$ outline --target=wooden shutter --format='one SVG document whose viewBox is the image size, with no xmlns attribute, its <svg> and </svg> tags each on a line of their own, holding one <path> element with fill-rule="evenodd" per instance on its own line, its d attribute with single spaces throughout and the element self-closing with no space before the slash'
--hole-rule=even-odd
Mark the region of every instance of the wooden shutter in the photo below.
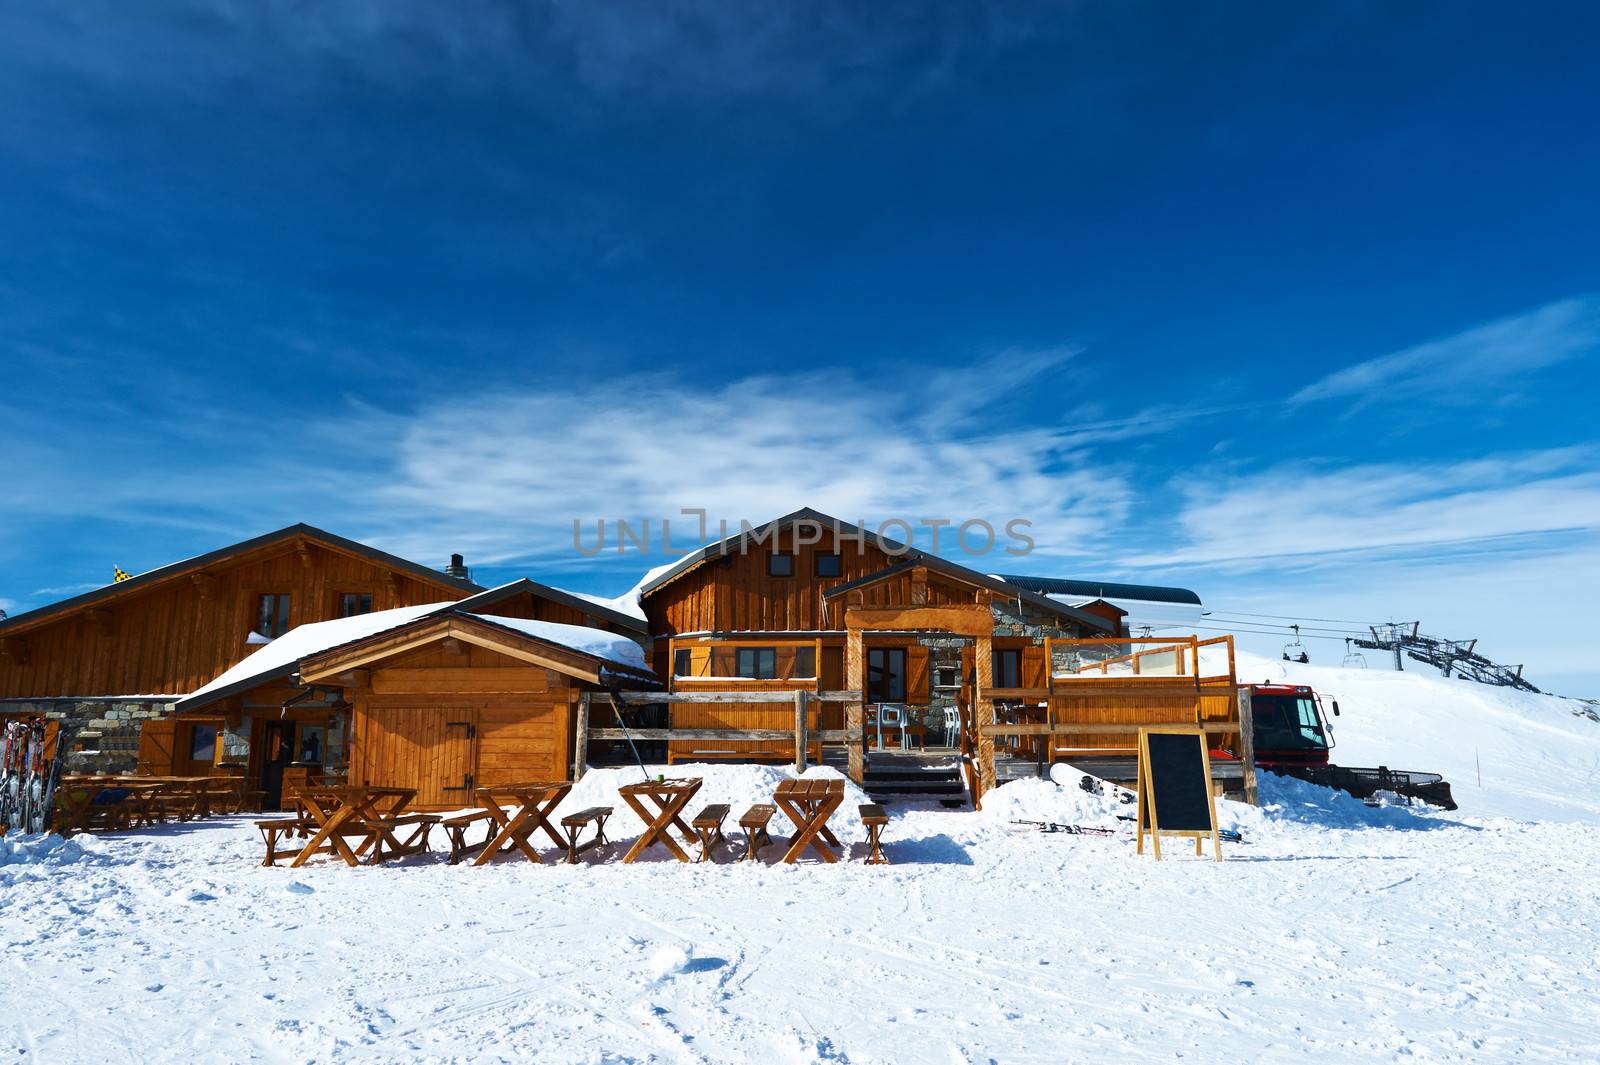
<svg viewBox="0 0 1600 1065">
<path fill-rule="evenodd" d="M 146 720 L 141 730 L 136 772 L 140 775 L 172 775 L 175 771 L 175 757 L 177 722 L 171 718 Z"/>
<path fill-rule="evenodd" d="M 920 645 L 914 645 L 906 648 L 906 701 L 911 704 L 924 705 L 929 703 L 930 688 L 929 683 L 929 649 Z"/>
<path fill-rule="evenodd" d="M 1022 649 L 1021 664 L 1021 686 L 1025 688 L 1041 689 L 1046 687 L 1045 664 L 1045 652 L 1042 646 L 1027 646 Z"/>
</svg>

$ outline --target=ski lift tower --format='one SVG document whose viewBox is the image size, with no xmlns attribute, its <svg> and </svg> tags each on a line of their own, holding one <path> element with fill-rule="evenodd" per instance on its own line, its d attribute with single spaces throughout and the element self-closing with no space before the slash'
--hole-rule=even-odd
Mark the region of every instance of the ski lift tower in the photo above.
<svg viewBox="0 0 1600 1065">
<path fill-rule="evenodd" d="M 1403 671 L 1402 648 L 1407 641 L 1417 639 L 1420 622 L 1404 623 L 1391 622 L 1386 624 L 1368 627 L 1372 635 L 1371 640 L 1356 638 L 1352 641 L 1355 646 L 1368 649 L 1392 652 L 1395 671 Z"/>
</svg>

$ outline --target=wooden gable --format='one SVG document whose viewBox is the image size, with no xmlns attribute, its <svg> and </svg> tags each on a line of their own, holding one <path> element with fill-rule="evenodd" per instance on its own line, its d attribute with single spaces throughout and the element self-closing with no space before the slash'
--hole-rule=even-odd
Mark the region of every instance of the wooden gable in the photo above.
<svg viewBox="0 0 1600 1065">
<path fill-rule="evenodd" d="M 336 618 L 342 593 L 370 595 L 372 610 L 460 599 L 474 587 L 440 575 L 434 580 L 411 563 L 404 569 L 310 534 L 299 534 L 248 547 L 232 555 L 225 551 L 202 557 L 193 567 L 174 566 L 126 586 L 112 586 L 81 605 L 39 612 L 39 617 L 18 616 L 0 632 L 7 652 L 0 656 L 0 697 L 13 698 L 125 695 L 182 695 L 197 689 L 256 650 L 258 645 L 247 642 L 255 622 L 259 595 L 288 594 L 290 626 Z"/>
</svg>

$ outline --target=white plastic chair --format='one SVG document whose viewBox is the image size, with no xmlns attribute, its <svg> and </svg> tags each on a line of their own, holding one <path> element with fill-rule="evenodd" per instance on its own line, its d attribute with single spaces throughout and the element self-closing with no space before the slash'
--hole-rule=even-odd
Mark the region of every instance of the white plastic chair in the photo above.
<svg viewBox="0 0 1600 1065">
<path fill-rule="evenodd" d="M 877 748 L 883 751 L 883 730 L 886 725 L 893 729 L 898 728 L 900 732 L 900 749 L 904 750 L 906 745 L 905 718 L 905 707 L 895 704 L 879 704 L 877 716 Z"/>
<path fill-rule="evenodd" d="M 955 747 L 959 746 L 959 736 L 961 725 L 960 712 L 958 708 L 953 706 L 946 706 L 943 711 L 943 723 L 944 737 L 946 746 Z"/>
</svg>

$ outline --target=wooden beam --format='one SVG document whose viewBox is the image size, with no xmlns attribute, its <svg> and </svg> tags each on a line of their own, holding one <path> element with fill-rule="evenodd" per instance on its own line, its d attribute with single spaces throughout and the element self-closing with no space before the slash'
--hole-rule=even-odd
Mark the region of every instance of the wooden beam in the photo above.
<svg viewBox="0 0 1600 1065">
<path fill-rule="evenodd" d="M 858 697 L 845 704 L 845 730 L 853 736 L 847 742 L 847 775 L 858 785 L 863 784 L 866 765 L 864 701 L 859 696 L 865 689 L 865 652 L 862 632 L 847 630 L 845 654 L 846 684 Z M 858 608 L 848 607 L 846 611 L 847 617 L 850 610 Z"/>
<path fill-rule="evenodd" d="M 817 693 L 804 689 L 775 690 L 735 692 L 666 692 L 632 691 L 618 693 L 623 705 L 674 704 L 780 703 L 790 702 L 798 691 L 804 691 L 810 699 L 823 702 L 842 703 L 860 702 L 860 691 L 828 691 Z M 596 691 L 591 696 L 597 702 L 612 703 L 612 693 Z"/>
<path fill-rule="evenodd" d="M 312 568 L 314 561 L 311 549 L 311 545 L 304 539 L 298 539 L 295 543 L 295 548 L 304 569 L 308 569 Z"/>
<path fill-rule="evenodd" d="M 994 701 L 984 696 L 985 691 L 992 688 L 993 681 L 992 630 L 992 617 L 984 607 L 984 616 L 990 620 L 990 630 L 976 636 L 974 643 L 975 689 L 977 696 L 974 705 L 974 723 L 978 738 L 977 760 L 982 793 L 986 794 L 996 786 L 995 773 L 995 749 L 994 734 L 988 731 L 995 723 Z"/>
<path fill-rule="evenodd" d="M 590 738 L 597 740 L 623 740 L 630 736 L 636 741 L 781 741 L 792 742 L 795 734 L 789 729 L 763 729 L 631 728 L 625 730 L 620 728 L 590 729 Z M 857 736 L 851 729 L 808 731 L 808 740 L 812 742 L 835 743 L 847 743 Z"/>
<path fill-rule="evenodd" d="M 885 608 L 857 606 L 848 607 L 844 613 L 847 631 L 878 630 L 931 630 L 969 636 L 990 636 L 993 632 L 993 617 L 988 607 L 981 604 L 961 604 L 957 605 Z"/>
<path fill-rule="evenodd" d="M 1243 789 L 1245 801 L 1253 806 L 1257 804 L 1258 796 L 1253 739 L 1253 701 L 1250 685 L 1240 685 L 1237 694 L 1241 760 L 1243 767 Z M 1230 641 L 1229 650 L 1231 656 L 1232 646 Z"/>
<path fill-rule="evenodd" d="M 1241 730 L 1239 724 L 1215 724 L 1196 726 L 1187 721 L 1174 721 L 1168 720 L 1124 723 L 1046 724 L 1042 723 L 994 724 L 980 727 L 980 732 L 991 737 L 1010 736 L 1073 735 L 1104 735 L 1136 733 L 1143 727 L 1202 727 L 1208 734 L 1224 735 L 1237 733 Z"/>
<path fill-rule="evenodd" d="M 581 780 L 587 770 L 587 749 L 590 738 L 590 705 L 592 693 L 584 690 L 579 697 L 576 716 L 573 770 L 573 782 Z"/>
<path fill-rule="evenodd" d="M 802 689 L 794 692 L 795 720 L 794 736 L 795 744 L 794 766 L 797 773 L 802 773 L 807 769 L 806 740 L 806 716 L 808 692 Z"/>
</svg>

